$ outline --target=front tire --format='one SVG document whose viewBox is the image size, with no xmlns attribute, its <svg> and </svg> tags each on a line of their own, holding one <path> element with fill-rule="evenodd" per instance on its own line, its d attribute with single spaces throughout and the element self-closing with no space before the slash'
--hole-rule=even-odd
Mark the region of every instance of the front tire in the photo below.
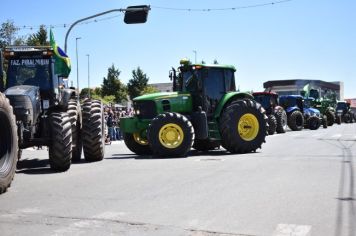
<svg viewBox="0 0 356 236">
<path fill-rule="evenodd" d="M 329 111 L 326 112 L 327 122 L 328 126 L 332 126 L 335 122 L 336 118 L 335 117 L 335 113 L 329 110 Z"/>
<path fill-rule="evenodd" d="M 307 121 L 307 125 L 310 130 L 317 130 L 320 126 L 320 121 L 318 117 L 314 116 L 310 117 L 309 117 Z"/>
<path fill-rule="evenodd" d="M 131 134 L 133 133 L 124 133 L 124 141 L 129 150 L 138 155 L 151 155 L 152 153 L 152 151 L 149 145 L 147 140 L 143 138 L 137 133 Z"/>
<path fill-rule="evenodd" d="M 83 110 L 82 115 L 83 113 L 82 135 L 84 154 L 85 160 L 89 162 L 100 161 L 104 158 L 104 148 L 105 144 L 104 127 L 104 120 L 102 104 L 100 101 L 88 99 L 84 101 L 82 108 Z"/>
<path fill-rule="evenodd" d="M 51 138 L 51 142 L 49 146 L 49 161 L 51 169 L 58 171 L 67 171 L 70 167 L 72 155 L 72 139 L 71 124 L 69 116 L 66 112 L 52 112 L 50 115 Z"/>
<path fill-rule="evenodd" d="M 192 125 L 190 121 L 184 116 L 178 113 L 163 113 L 154 118 L 148 128 L 148 141 L 152 150 L 155 155 L 165 157 L 177 157 L 186 156 L 187 152 L 191 149 L 193 143 L 194 137 L 194 130 Z"/>
<path fill-rule="evenodd" d="M 226 150 L 232 153 L 242 153 L 255 152 L 265 141 L 267 126 L 267 117 L 261 105 L 249 99 L 235 101 L 226 107 L 223 112 L 220 119 L 220 132 L 222 140 L 221 143 Z"/>
<path fill-rule="evenodd" d="M 286 131 L 288 120 L 287 114 L 286 113 L 284 109 L 280 109 L 276 111 L 275 116 L 277 121 L 277 125 L 276 129 L 277 133 L 285 133 Z"/>
<path fill-rule="evenodd" d="M 303 115 L 299 110 L 295 110 L 289 115 L 288 120 L 288 125 L 291 130 L 295 131 L 299 131 L 303 129 L 304 123 L 304 119 Z"/>
<path fill-rule="evenodd" d="M 0 147 L 0 194 L 5 192 L 10 185 L 14 177 L 17 163 L 18 159 L 18 145 L 17 132 L 16 119 L 13 113 L 13 109 L 8 100 L 4 95 L 0 93 Z"/>
</svg>

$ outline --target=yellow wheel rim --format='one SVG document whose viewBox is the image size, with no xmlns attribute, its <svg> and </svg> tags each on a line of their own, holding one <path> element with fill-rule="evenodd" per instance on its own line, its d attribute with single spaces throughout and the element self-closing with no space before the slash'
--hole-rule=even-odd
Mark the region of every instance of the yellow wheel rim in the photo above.
<svg viewBox="0 0 356 236">
<path fill-rule="evenodd" d="M 133 133 L 133 137 L 136 142 L 141 145 L 148 145 L 148 143 L 147 139 L 143 138 L 140 134 L 141 133 Z"/>
<path fill-rule="evenodd" d="M 173 123 L 169 123 L 165 125 L 159 130 L 159 135 L 158 133 L 160 143 L 165 147 L 171 149 L 173 149 L 179 147 L 182 143 L 184 139 L 184 134 L 182 128 L 178 125 Z"/>
<path fill-rule="evenodd" d="M 259 124 L 258 120 L 255 115 L 254 115 L 250 113 L 246 113 L 239 119 L 238 123 L 237 130 L 241 138 L 246 141 L 250 141 L 254 140 L 257 136 L 259 131 Z"/>
</svg>

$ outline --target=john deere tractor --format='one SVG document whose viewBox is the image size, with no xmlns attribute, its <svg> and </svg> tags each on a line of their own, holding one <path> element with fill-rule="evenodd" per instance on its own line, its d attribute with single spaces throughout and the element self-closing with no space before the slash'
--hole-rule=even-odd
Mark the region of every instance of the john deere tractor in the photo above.
<svg viewBox="0 0 356 236">
<path fill-rule="evenodd" d="M 309 96 L 314 98 L 315 99 L 314 103 L 314 107 L 320 111 L 323 116 L 326 116 L 327 124 L 328 126 L 332 126 L 335 123 L 336 119 L 335 114 L 336 98 L 333 99 L 325 97 L 321 97 L 319 91 L 314 89 L 311 89 L 309 93 Z"/>
<path fill-rule="evenodd" d="M 265 141 L 267 129 L 267 117 L 262 106 L 254 100 L 252 96 L 246 93 L 236 92 L 234 75 L 235 67 L 228 65 L 191 64 L 188 60 L 181 60 L 178 70 L 172 69 L 169 76 L 173 82 L 173 92 L 149 94 L 138 97 L 133 100 L 135 116 L 128 118 L 121 118 L 120 126 L 124 134 L 124 142 L 131 151 L 139 155 L 147 155 L 152 154 L 163 157 L 180 156 L 185 156 L 192 146 L 197 150 L 204 151 L 216 148 L 221 145 L 228 151 L 232 153 L 242 153 L 255 152 Z"/>
<path fill-rule="evenodd" d="M 89 161 L 96 161 L 102 159 L 104 150 L 103 125 L 103 113 L 101 103 L 97 101 L 88 100 L 84 102 L 82 109 L 77 98 L 77 92 L 73 89 L 67 87 L 66 79 L 54 73 L 55 58 L 53 49 L 50 47 L 31 47 L 8 47 L 2 52 L 3 58 L 0 64 L 3 65 L 5 78 L 1 78 L 0 83 L 1 90 L 5 95 L 7 99 L 2 98 L 1 103 L 8 105 L 7 100 L 12 107 L 5 108 L 8 112 L 8 117 L 16 117 L 17 136 L 14 140 L 18 141 L 19 148 L 22 149 L 34 146 L 49 146 L 49 159 L 50 167 L 56 171 L 66 171 L 70 166 L 71 162 L 80 160 L 83 146 L 85 159 Z M 0 161 L 0 170 L 16 168 L 16 161 Z M 8 128 L 7 133 L 15 133 L 14 129 Z M 18 152 L 18 159 L 21 155 L 21 151 Z M 18 148 L 17 145 L 10 150 Z M 1 143 L 6 139 L 1 138 Z M 11 141 L 11 146 L 15 143 Z M 10 143 L 9 138 L 6 142 Z"/>
<path fill-rule="evenodd" d="M 272 136 L 275 132 L 280 133 L 285 133 L 285 131 L 287 127 L 287 115 L 285 111 L 282 107 L 278 105 L 278 94 L 271 92 L 254 92 L 253 95 L 256 101 L 260 103 L 264 108 L 266 110 L 266 114 L 268 117 L 268 125 L 269 123 L 268 134 Z"/>
</svg>

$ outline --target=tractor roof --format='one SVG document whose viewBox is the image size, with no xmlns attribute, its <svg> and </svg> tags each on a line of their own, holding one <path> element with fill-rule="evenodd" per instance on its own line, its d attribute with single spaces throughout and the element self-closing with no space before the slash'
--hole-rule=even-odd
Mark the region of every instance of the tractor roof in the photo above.
<svg viewBox="0 0 356 236">
<path fill-rule="evenodd" d="M 278 96 L 278 94 L 273 92 L 255 92 L 253 93 L 254 97 L 256 95 L 261 95 L 274 96 Z"/>
<path fill-rule="evenodd" d="M 304 98 L 300 95 L 284 95 L 279 97 L 283 98 L 287 98 L 290 97 L 291 98 L 302 99 Z"/>
<path fill-rule="evenodd" d="M 195 67 L 199 66 L 207 68 L 218 68 L 227 69 L 231 69 L 235 71 L 236 71 L 236 69 L 233 65 L 221 64 L 193 64 L 190 66 L 197 66 Z"/>
</svg>

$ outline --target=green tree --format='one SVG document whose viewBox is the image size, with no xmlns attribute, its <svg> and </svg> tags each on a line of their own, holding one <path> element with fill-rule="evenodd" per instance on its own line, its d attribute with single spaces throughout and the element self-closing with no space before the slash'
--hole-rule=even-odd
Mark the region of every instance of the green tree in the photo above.
<svg viewBox="0 0 356 236">
<path fill-rule="evenodd" d="M 130 99 L 132 99 L 138 96 L 142 95 L 144 90 L 147 86 L 149 78 L 147 76 L 141 69 L 139 66 L 137 69 L 132 71 L 132 79 L 130 79 L 127 85 L 128 93 L 130 97 Z"/>
<path fill-rule="evenodd" d="M 11 20 L 7 20 L 7 21 L 2 23 L 1 25 L 0 32 L 0 48 L 11 45 L 15 42 L 16 38 L 16 33 L 17 35 L 18 29 L 14 24 L 15 23 Z"/>
<path fill-rule="evenodd" d="M 27 45 L 32 46 L 47 46 L 49 45 L 49 41 L 47 41 L 48 36 L 47 31 L 45 27 L 45 25 L 41 25 L 38 32 L 35 33 L 30 35 L 27 40 Z"/>
<path fill-rule="evenodd" d="M 101 89 L 101 96 L 103 97 L 113 95 L 115 98 L 115 102 L 120 103 L 125 100 L 127 100 L 127 91 L 126 87 L 121 81 L 119 78 L 121 72 L 117 69 L 115 68 L 114 63 L 112 66 L 108 68 L 108 74 L 106 78 L 104 76 L 103 81 L 103 83 Z"/>
<path fill-rule="evenodd" d="M 149 85 L 145 87 L 142 93 L 143 94 L 147 94 L 156 93 L 160 91 L 156 88 L 152 86 Z"/>
</svg>

